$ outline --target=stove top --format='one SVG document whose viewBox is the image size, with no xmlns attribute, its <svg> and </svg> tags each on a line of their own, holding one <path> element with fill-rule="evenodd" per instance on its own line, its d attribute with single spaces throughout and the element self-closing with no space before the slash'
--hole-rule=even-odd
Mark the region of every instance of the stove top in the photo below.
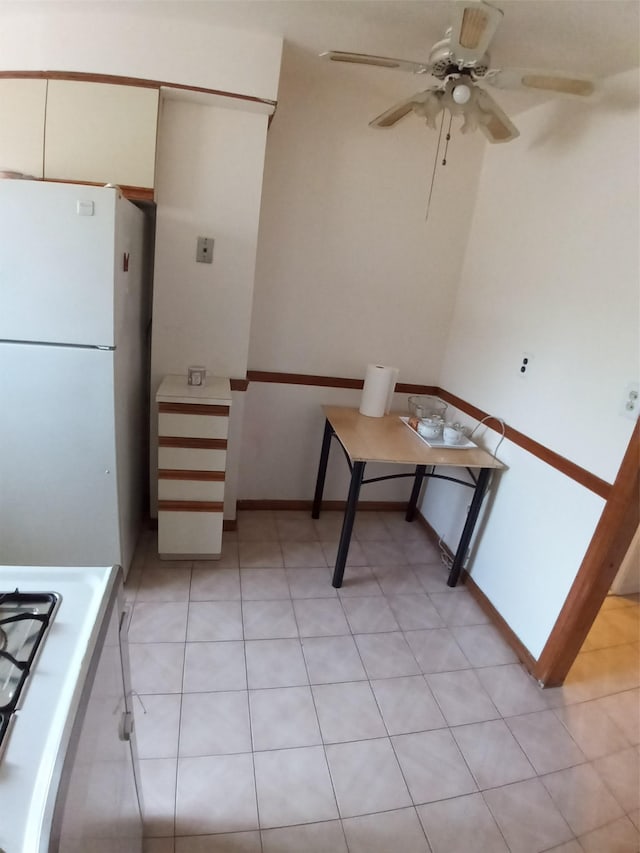
<svg viewBox="0 0 640 853">
<path fill-rule="evenodd" d="M 22 592 L 17 588 L 14 592 L 0 592 L 0 751 L 14 719 L 14 713 L 17 709 L 50 624 L 59 603 L 59 597 L 56 593 Z"/>
<path fill-rule="evenodd" d="M 120 571 L 115 567 L 62 567 L 0 566 L 0 591 L 11 594 L 17 587 L 21 593 L 33 594 L 40 600 L 39 611 L 45 616 L 52 602 L 48 597 L 55 593 L 59 600 L 48 614 L 49 624 L 31 662 L 29 674 L 23 685 L 8 735 L 4 739 L 0 761 L 0 848 L 10 853 L 47 849 L 52 817 L 63 766 L 89 668 L 111 592 L 118 581 Z M 4 603 L 12 609 L 1 617 L 17 615 L 13 602 Z"/>
</svg>

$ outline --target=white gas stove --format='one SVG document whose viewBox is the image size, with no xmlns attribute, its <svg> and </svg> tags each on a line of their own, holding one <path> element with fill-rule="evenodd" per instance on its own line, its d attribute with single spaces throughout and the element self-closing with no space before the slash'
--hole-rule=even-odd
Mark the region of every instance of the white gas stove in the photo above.
<svg viewBox="0 0 640 853">
<path fill-rule="evenodd" d="M 4 735 L 0 748 L 0 850 L 4 853 L 44 853 L 48 851 L 95 850 L 98 838 L 101 850 L 139 850 L 139 808 L 135 792 L 126 691 L 122 686 L 122 650 L 119 642 L 122 600 L 120 570 L 116 567 L 59 568 L 0 566 L 0 719 Z M 86 761 L 98 762 L 94 772 L 103 780 L 106 765 L 100 767 L 100 756 L 109 760 L 110 773 L 116 765 L 126 767 L 114 783 L 118 799 L 126 787 L 130 794 L 127 815 L 98 814 L 95 802 L 91 803 L 91 780 Z M 130 845 L 123 844 L 121 830 L 133 839 Z M 77 781 L 74 765 L 82 766 L 82 779 Z M 113 849 L 107 843 L 113 836 Z"/>
</svg>

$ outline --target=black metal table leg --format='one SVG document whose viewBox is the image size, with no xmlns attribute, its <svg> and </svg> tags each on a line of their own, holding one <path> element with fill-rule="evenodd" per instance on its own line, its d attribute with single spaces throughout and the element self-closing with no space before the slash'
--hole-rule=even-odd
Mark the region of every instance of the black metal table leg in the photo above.
<svg viewBox="0 0 640 853">
<path fill-rule="evenodd" d="M 319 518 L 325 481 L 327 467 L 331 442 L 334 433 L 334 429 L 326 418 L 321 451 L 316 486 L 312 508 L 312 518 L 316 519 Z"/>
<path fill-rule="evenodd" d="M 351 480 L 338 549 L 332 583 L 335 588 L 341 587 L 353 527 L 360 489 L 362 482 L 366 463 L 362 461 L 352 463 Z"/>
<path fill-rule="evenodd" d="M 463 567 L 466 554 L 475 526 L 489 481 L 492 469 L 484 468 L 479 470 L 475 490 L 448 578 L 447 585 L 451 587 L 456 586 Z"/>
<path fill-rule="evenodd" d="M 416 466 L 414 482 L 405 517 L 406 521 L 410 522 L 414 520 L 417 504 L 426 470 L 425 464 Z"/>
</svg>

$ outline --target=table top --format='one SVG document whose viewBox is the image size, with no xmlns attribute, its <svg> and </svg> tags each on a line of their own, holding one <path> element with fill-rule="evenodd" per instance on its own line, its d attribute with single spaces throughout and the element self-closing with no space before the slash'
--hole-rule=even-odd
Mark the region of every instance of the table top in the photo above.
<svg viewBox="0 0 640 853">
<path fill-rule="evenodd" d="M 506 467 L 487 451 L 480 448 L 464 449 L 450 449 L 432 448 L 425 444 L 420 437 L 400 419 L 405 413 L 392 413 L 378 418 L 361 415 L 357 409 L 337 406 L 323 406 L 324 414 L 332 426 L 338 438 L 352 461 L 378 462 L 399 464 L 501 469 Z"/>
</svg>

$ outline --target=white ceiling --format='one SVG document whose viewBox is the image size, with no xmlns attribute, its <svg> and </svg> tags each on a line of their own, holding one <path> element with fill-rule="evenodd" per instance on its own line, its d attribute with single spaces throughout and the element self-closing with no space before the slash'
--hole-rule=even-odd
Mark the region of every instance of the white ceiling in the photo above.
<svg viewBox="0 0 640 853">
<path fill-rule="evenodd" d="M 151 17 L 155 14 L 194 18 L 204 23 L 282 35 L 291 46 L 316 54 L 328 48 L 380 54 L 425 61 L 434 42 L 442 38 L 449 21 L 450 3 L 445 0 L 198 0 L 166 0 L 162 2 L 148 1 L 125 4 L 138 7 L 141 13 Z M 493 0 L 504 12 L 504 18 L 492 46 L 493 65 L 535 67 L 582 72 L 601 77 L 639 65 L 639 1 L 635 0 Z"/>
<path fill-rule="evenodd" d="M 338 65 L 317 59 L 319 52 L 330 49 L 378 54 L 426 62 L 432 45 L 442 38 L 449 23 L 451 0 L 80 0 L 43 0 L 32 2 L 0 0 L 0 7 L 19 7 L 23 14 L 36 7 L 61 8 L 81 14 L 91 14 L 92 10 L 127 10 L 148 19 L 151 33 L 154 17 L 190 19 L 205 26 L 219 26 L 278 35 L 284 38 L 283 72 L 296 74 L 299 69 L 329 66 L 336 75 L 349 74 L 351 79 L 380 92 L 382 108 L 430 85 L 424 78 L 417 80 L 405 72 L 370 67 Z M 492 0 L 505 14 L 490 48 L 492 67 L 516 67 L 585 74 L 597 79 L 639 66 L 640 0 Z M 530 92 L 498 92 L 500 104 L 512 114 L 542 101 L 546 96 Z"/>
</svg>

